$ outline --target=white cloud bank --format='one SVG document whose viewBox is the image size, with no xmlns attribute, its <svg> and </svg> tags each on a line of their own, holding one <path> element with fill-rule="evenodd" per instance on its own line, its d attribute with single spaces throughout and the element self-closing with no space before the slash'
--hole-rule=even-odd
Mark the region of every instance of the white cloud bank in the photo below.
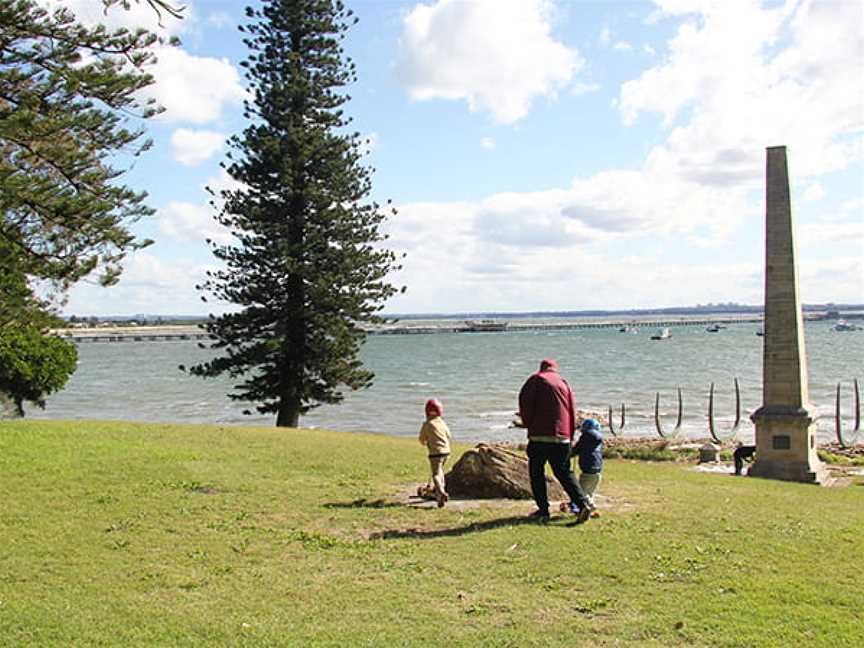
<svg viewBox="0 0 864 648">
<path fill-rule="evenodd" d="M 489 112 L 497 123 L 512 123 L 526 116 L 535 97 L 550 97 L 569 84 L 583 63 L 578 53 L 555 40 L 551 34 L 552 3 L 547 0 L 439 0 L 432 5 L 419 4 L 405 16 L 396 69 L 397 78 L 414 100 L 446 99 L 467 101 L 471 111 Z"/>
<path fill-rule="evenodd" d="M 237 242 L 230 230 L 217 222 L 214 216 L 221 207 L 221 192 L 227 190 L 236 190 L 242 186 L 222 170 L 218 176 L 209 179 L 205 184 L 213 193 L 213 205 L 209 204 L 209 200 L 199 203 L 172 201 L 158 210 L 157 215 L 160 233 L 173 241 L 184 243 L 203 243 L 208 239 L 218 244 L 229 244 Z M 202 187 L 202 196 L 205 188 Z"/>
<path fill-rule="evenodd" d="M 157 49 L 157 61 L 150 71 L 157 81 L 142 92 L 145 96 L 154 98 L 166 110 L 157 118 L 162 121 L 204 124 L 218 120 L 226 106 L 240 105 L 247 94 L 240 83 L 240 76 L 236 68 L 225 58 L 201 57 L 193 55 L 178 47 L 163 46 Z"/>
<path fill-rule="evenodd" d="M 170 142 L 172 157 L 177 161 L 187 166 L 194 166 L 206 160 L 223 148 L 226 137 L 223 133 L 213 131 L 203 130 L 177 129 L 172 134 Z"/>
<path fill-rule="evenodd" d="M 806 222 L 799 221 L 799 257 L 802 294 L 805 301 L 859 302 L 864 294 L 864 209 L 854 200 L 824 218 L 804 204 L 826 198 L 819 177 L 864 161 L 864 32 L 860 31 L 864 10 L 862 3 L 815 3 L 791 0 L 779 7 L 750 0 L 699 3 L 659 0 L 656 20 L 673 19 L 682 23 L 652 66 L 622 86 L 618 103 L 625 126 L 649 112 L 664 115 L 665 140 L 650 150 L 639 168 L 610 170 L 575 179 L 569 188 L 542 192 L 498 195 L 472 203 L 403 205 L 391 228 L 393 246 L 409 251 L 400 280 L 410 291 L 393 301 L 393 311 L 437 310 L 423 305 L 423 294 L 447 296 L 439 310 L 519 310 L 651 306 L 717 301 L 761 302 L 763 286 L 762 249 L 757 241 L 744 245 L 743 226 L 764 216 L 765 147 L 788 145 L 792 188 L 802 194 L 795 212 L 805 212 Z M 709 249 L 716 261 L 692 259 L 693 250 Z M 826 254 L 823 243 L 845 246 Z M 600 38 L 611 44 L 611 33 L 603 31 Z"/>
<path fill-rule="evenodd" d="M 162 37 L 167 38 L 184 34 L 196 20 L 194 3 L 187 1 L 180 3 L 168 3 L 174 6 L 183 6 L 183 19 L 177 19 L 162 11 L 158 13 L 146 2 L 130 2 L 127 10 L 118 4 L 106 11 L 101 0 L 37 0 L 37 3 L 51 10 L 63 7 L 72 11 L 79 21 L 88 26 L 94 26 L 101 23 L 112 29 L 126 28 L 130 29 L 143 28 Z"/>
<path fill-rule="evenodd" d="M 140 251 L 126 260 L 124 272 L 118 284 L 109 288 L 87 283 L 78 284 L 70 293 L 69 301 L 64 309 L 66 313 L 87 316 L 92 315 L 177 314 L 198 314 L 204 310 L 195 286 L 205 280 L 207 270 L 213 270 L 214 266 L 197 263 L 188 259 L 163 260 L 150 251 Z"/>
<path fill-rule="evenodd" d="M 652 66 L 622 86 L 618 103 L 625 125 L 654 113 L 664 116 L 663 139 L 635 168 L 609 170 L 574 179 L 567 187 L 542 192 L 500 193 L 473 202 L 406 204 L 387 225 L 392 250 L 408 252 L 403 271 L 393 279 L 410 290 L 387 305 L 388 312 L 618 308 L 729 301 L 760 303 L 764 284 L 761 240 L 744 241 L 742 225 L 757 224 L 764 213 L 763 196 L 765 146 L 788 144 L 793 190 L 803 197 L 797 203 L 800 274 L 803 301 L 859 302 L 864 291 L 864 206 L 858 193 L 834 210 L 829 205 L 838 201 L 824 175 L 860 164 L 864 155 L 864 81 L 858 73 L 864 57 L 864 33 L 859 30 L 864 4 L 789 2 L 778 8 L 753 1 L 688 3 L 658 0 L 658 19 L 681 22 L 665 49 L 659 46 Z M 494 111 L 493 106 L 511 106 L 496 119 L 517 119 L 541 91 L 508 88 L 475 51 L 496 52 L 486 41 L 472 42 L 477 20 L 499 3 L 441 1 L 410 12 L 421 27 L 406 25 L 406 34 L 417 38 L 407 69 L 415 82 L 435 96 L 465 99 L 477 110 Z M 201 206 L 176 203 L 160 211 L 160 228 L 177 241 L 221 235 Z M 501 4 L 500 14 L 512 17 L 515 5 Z M 190 304 L 198 296 L 191 292 L 183 298 Z M 543 3 L 520 3 L 535 10 Z M 432 68 L 440 63 L 440 80 Z"/>
<path fill-rule="evenodd" d="M 836 171 L 864 158 L 864 106 L 862 102 L 862 63 L 864 59 L 864 4 L 853 2 L 819 3 L 789 1 L 777 8 L 764 8 L 755 0 L 695 4 L 671 0 L 655 0 L 663 15 L 685 19 L 669 43 L 666 59 L 622 86 L 619 103 L 624 122 L 631 125 L 642 113 L 659 112 L 672 130 L 661 154 L 669 155 L 669 163 L 679 165 L 704 181 L 716 183 L 759 178 L 763 170 L 758 158 L 766 146 L 784 144 L 796 153 L 790 170 L 800 178 Z"/>
<path fill-rule="evenodd" d="M 240 75 L 231 62 L 224 58 L 203 57 L 190 54 L 183 47 L 164 44 L 153 46 L 158 61 L 147 69 L 156 82 L 141 92 L 142 97 L 155 99 L 166 110 L 157 118 L 162 121 L 204 124 L 218 120 L 226 107 L 241 104 L 246 95 L 241 83 Z M 177 19 L 162 12 L 161 19 L 146 2 L 131 3 L 128 11 L 117 5 L 106 12 L 100 0 L 40 0 L 40 4 L 50 9 L 68 7 L 82 23 L 89 26 L 104 24 L 113 29 L 122 28 L 134 29 L 142 27 L 166 39 L 186 33 L 195 26 L 197 19 L 194 6 L 191 2 L 173 3 L 185 7 L 182 19 Z"/>
</svg>

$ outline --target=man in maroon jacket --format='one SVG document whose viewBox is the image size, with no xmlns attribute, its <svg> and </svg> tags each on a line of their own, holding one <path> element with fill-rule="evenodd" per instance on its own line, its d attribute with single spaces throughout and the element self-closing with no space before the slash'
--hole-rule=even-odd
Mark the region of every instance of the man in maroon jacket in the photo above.
<svg viewBox="0 0 864 648">
<path fill-rule="evenodd" d="M 541 362 L 539 371 L 529 377 L 521 389 L 519 396 L 519 410 L 522 422 L 528 431 L 528 444 L 527 451 L 532 492 L 538 509 L 532 516 L 542 521 L 549 520 L 549 506 L 545 477 L 545 466 L 547 462 L 551 465 L 553 473 L 570 498 L 578 507 L 578 522 L 584 522 L 591 514 L 586 498 L 571 469 L 569 453 L 575 428 L 575 412 L 573 394 L 569 384 L 558 374 L 558 365 L 555 360 L 547 359 Z"/>
</svg>

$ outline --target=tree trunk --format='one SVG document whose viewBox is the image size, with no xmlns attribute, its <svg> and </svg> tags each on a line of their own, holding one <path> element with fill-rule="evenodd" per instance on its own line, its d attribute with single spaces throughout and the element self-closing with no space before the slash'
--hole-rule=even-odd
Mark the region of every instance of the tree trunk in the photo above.
<svg viewBox="0 0 864 648">
<path fill-rule="evenodd" d="M 280 402 L 279 410 L 277 414 L 276 427 L 299 427 L 300 410 L 299 403 L 295 398 L 283 397 Z"/>
<path fill-rule="evenodd" d="M 4 392 L 0 391 L 0 420 L 7 419 L 14 419 L 24 417 L 23 403 L 14 400 Z"/>
</svg>

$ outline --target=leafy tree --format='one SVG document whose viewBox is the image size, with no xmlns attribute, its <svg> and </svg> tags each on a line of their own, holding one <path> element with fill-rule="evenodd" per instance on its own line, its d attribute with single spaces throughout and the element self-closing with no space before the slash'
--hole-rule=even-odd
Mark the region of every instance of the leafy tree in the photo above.
<svg viewBox="0 0 864 648">
<path fill-rule="evenodd" d="M 23 272 L 19 255 L 0 239 L 0 330 L 13 326 L 31 326 L 41 330 L 59 324 L 60 320 L 51 313 L 48 304 L 36 297 Z"/>
<path fill-rule="evenodd" d="M 14 326 L 0 329 L 0 395 L 5 395 L 14 402 L 15 414 L 24 416 L 23 401 L 29 401 L 44 409 L 45 404 L 44 396 L 62 388 L 74 371 L 77 360 L 77 352 L 74 345 L 57 337 L 43 335 L 39 329 L 33 326 Z"/>
<path fill-rule="evenodd" d="M 109 30 L 104 26 L 85 27 L 64 7 L 51 13 L 31 0 L 0 0 L 0 240 L 19 256 L 23 274 L 52 282 L 63 289 L 98 268 L 104 285 L 116 281 L 124 255 L 150 243 L 137 240 L 127 227 L 130 223 L 153 212 L 143 203 L 146 195 L 116 182 L 123 171 L 112 166 L 120 155 L 136 156 L 151 146 L 140 128 L 130 128 L 130 121 L 150 117 L 159 111 L 152 102 L 141 101 L 138 92 L 154 81 L 143 69 L 154 59 L 152 47 L 158 39 L 145 31 Z M 107 9 L 115 0 L 106 0 Z"/>
<path fill-rule="evenodd" d="M 36 297 L 30 283 L 36 280 L 52 286 L 60 295 L 75 281 L 99 268 L 103 285 L 116 281 L 124 254 L 150 243 L 136 240 L 127 228 L 129 224 L 153 211 L 142 203 L 146 195 L 116 183 L 122 172 L 111 165 L 120 155 L 138 155 L 149 147 L 140 128 L 128 129 L 129 121 L 152 116 L 159 110 L 150 102 L 142 102 L 136 93 L 153 82 L 143 69 L 153 60 L 152 47 L 158 38 L 144 31 L 110 30 L 103 26 L 88 28 L 78 23 L 67 8 L 50 12 L 30 0 L 0 0 L 0 406 L 11 400 L 16 414 L 23 415 L 24 400 L 44 407 L 44 396 L 63 387 L 76 366 L 77 351 L 72 344 L 43 332 L 60 321 L 53 313 L 50 299 Z M 162 0 L 145 0 L 161 18 L 162 10 L 178 18 L 182 10 Z M 102 0 L 106 11 L 114 5 L 129 6 L 129 0 Z"/>
<path fill-rule="evenodd" d="M 297 426 L 300 415 L 323 403 L 342 401 L 342 385 L 352 389 L 368 388 L 374 376 L 357 358 L 365 336 L 360 324 L 383 321 L 378 314 L 387 299 L 397 291 L 385 278 L 397 267 L 394 253 L 381 247 L 385 236 L 379 230 L 389 211 L 369 199 L 371 170 L 361 164 L 362 139 L 346 130 L 350 121 L 341 110 L 349 98 L 341 89 L 356 79 L 354 66 L 339 44 L 354 19 L 339 0 L 265 0 L 261 9 L 246 9 L 251 24 L 243 29 L 251 53 L 244 65 L 254 99 L 245 106 L 252 123 L 230 142 L 228 172 L 244 188 L 221 193 L 225 203 L 217 219 L 235 233 L 236 245 L 212 245 L 215 256 L 225 263 L 225 269 L 212 272 L 200 288 L 219 300 L 239 305 L 241 310 L 213 318 L 205 326 L 215 339 L 209 346 L 222 354 L 190 369 L 193 374 L 208 377 L 224 374 L 241 379 L 230 398 L 257 403 L 259 413 L 276 413 L 276 426 Z"/>
</svg>

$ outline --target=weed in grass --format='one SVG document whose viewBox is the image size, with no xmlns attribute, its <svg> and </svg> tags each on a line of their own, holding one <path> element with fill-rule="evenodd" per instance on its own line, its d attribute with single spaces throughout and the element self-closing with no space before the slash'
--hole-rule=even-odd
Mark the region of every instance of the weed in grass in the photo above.
<svg viewBox="0 0 864 648">
<path fill-rule="evenodd" d="M 237 554 L 245 554 L 248 548 L 251 543 L 250 539 L 243 537 L 238 543 L 230 545 L 232 551 Z"/>
<path fill-rule="evenodd" d="M 389 502 L 381 498 L 374 500 L 369 500 L 365 498 L 361 498 L 348 502 L 326 503 L 321 506 L 326 509 L 345 509 L 368 508 L 374 509 L 395 508 L 404 508 L 404 504 L 399 502 Z"/>
<path fill-rule="evenodd" d="M 168 481 L 160 479 L 151 480 L 149 484 L 152 490 L 175 490 L 188 493 L 209 494 L 216 494 L 223 493 L 224 489 L 220 488 L 213 484 L 201 482 L 197 480 L 184 480 L 184 479 Z"/>
<path fill-rule="evenodd" d="M 330 550 L 339 548 L 343 549 L 348 548 L 355 548 L 363 544 L 357 541 L 347 541 L 334 536 L 322 533 L 302 530 L 296 530 L 288 533 L 287 537 L 293 541 L 300 542 L 305 549 L 316 550 Z"/>
<path fill-rule="evenodd" d="M 576 601 L 572 603 L 571 609 L 576 612 L 583 615 L 592 616 L 596 614 L 601 610 L 604 610 L 610 607 L 613 601 L 608 598 L 601 597 L 599 598 L 593 598 Z"/>
</svg>

